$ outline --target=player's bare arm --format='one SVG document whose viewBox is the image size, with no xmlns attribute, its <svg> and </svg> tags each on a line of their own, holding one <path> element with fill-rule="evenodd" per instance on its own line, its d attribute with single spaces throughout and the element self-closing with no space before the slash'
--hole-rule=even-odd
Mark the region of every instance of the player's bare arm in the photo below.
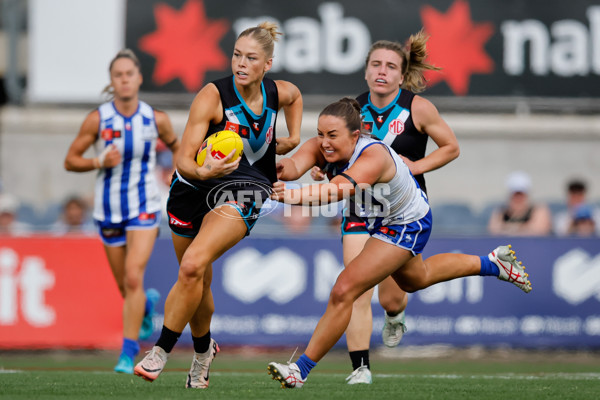
<svg viewBox="0 0 600 400">
<path fill-rule="evenodd" d="M 278 164 L 278 177 L 280 180 L 289 181 L 298 179 L 311 168 L 316 165 L 322 165 L 324 162 L 318 148 L 318 142 L 316 138 L 311 138 L 300 147 L 291 157 L 282 159 Z"/>
<path fill-rule="evenodd" d="M 437 109 L 431 102 L 420 96 L 416 96 L 413 100 L 412 107 L 413 120 L 416 127 L 419 131 L 430 136 L 438 147 L 424 158 L 413 162 L 403 157 L 414 176 L 435 170 L 447 164 L 458 157 L 460 152 L 458 141 L 453 131 L 440 115 Z"/>
<path fill-rule="evenodd" d="M 289 133 L 289 137 L 276 137 L 276 154 L 281 155 L 286 154 L 297 146 L 300 142 L 300 134 L 303 106 L 303 102 L 301 94 L 298 88 L 293 84 L 286 81 L 279 80 L 275 82 L 277 86 L 279 98 L 279 107 L 283 109 L 286 120 L 286 125 Z"/>
<path fill-rule="evenodd" d="M 355 190 L 354 183 L 342 175 L 338 175 L 328 183 L 312 185 L 297 189 L 282 190 L 279 186 L 274 191 L 273 199 L 290 204 L 316 205 L 334 202 L 353 195 Z M 386 182 L 392 179 L 395 172 L 395 165 L 391 156 L 384 146 L 369 146 L 363 153 L 350 169 L 344 172 L 349 176 L 359 185 L 373 185 L 379 182 Z M 311 167 L 307 167 L 303 173 L 307 171 Z"/>
<path fill-rule="evenodd" d="M 158 130 L 159 137 L 171 151 L 173 154 L 173 159 L 175 160 L 180 147 L 180 142 L 177 135 L 174 131 L 171 121 L 169 117 L 165 112 L 161 111 L 155 110 L 155 118 Z"/>
<path fill-rule="evenodd" d="M 119 152 L 113 146 L 107 147 L 99 157 L 89 158 L 85 158 L 83 155 L 96 140 L 98 133 L 98 127 L 100 122 L 100 118 L 98 110 L 94 110 L 87 116 L 81 126 L 78 134 L 72 143 L 65 158 L 64 164 L 65 170 L 76 172 L 85 172 L 105 167 L 110 168 L 120 163 L 121 157 Z"/>
<path fill-rule="evenodd" d="M 210 123 L 217 124 L 222 121 L 223 110 L 218 91 L 215 85 L 211 83 L 204 87 L 196 96 L 191 106 L 187 123 L 182 137 L 180 153 L 177 158 L 176 164 L 178 172 L 184 177 L 191 179 L 196 179 L 203 180 L 220 177 L 229 174 L 238 167 L 240 160 L 229 163 L 235 152 L 234 150 L 225 158 L 221 160 L 214 159 L 210 154 L 210 146 L 207 152 L 207 156 L 202 166 L 199 166 L 196 161 L 197 153 L 206 137 L 206 134 Z"/>
<path fill-rule="evenodd" d="M 345 173 L 353 179 L 357 185 L 374 185 L 377 183 L 384 183 L 389 181 L 393 178 L 396 169 L 394 161 L 387 148 L 382 145 L 371 145 L 365 149 L 355 162 Z M 340 178 L 346 179 L 342 176 L 338 175 L 330 182 L 336 182 Z"/>
</svg>

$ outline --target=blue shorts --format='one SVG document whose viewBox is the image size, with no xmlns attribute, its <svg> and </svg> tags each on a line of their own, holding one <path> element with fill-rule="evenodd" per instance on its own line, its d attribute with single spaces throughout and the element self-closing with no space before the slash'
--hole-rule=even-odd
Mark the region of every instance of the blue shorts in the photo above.
<svg viewBox="0 0 600 400">
<path fill-rule="evenodd" d="M 432 214 L 430 210 L 422 219 L 403 225 L 391 225 L 383 226 L 371 233 L 372 237 L 410 251 L 415 256 L 422 253 L 429 238 L 431 233 L 432 223 Z"/>
<path fill-rule="evenodd" d="M 108 246 L 122 246 L 126 244 L 126 230 L 133 230 L 150 229 L 157 228 L 160 224 L 161 215 L 159 211 L 154 213 L 141 213 L 138 217 L 120 222 L 121 223 L 112 223 L 108 221 L 102 221 L 94 220 L 99 229 L 100 236 L 104 244 Z"/>
</svg>

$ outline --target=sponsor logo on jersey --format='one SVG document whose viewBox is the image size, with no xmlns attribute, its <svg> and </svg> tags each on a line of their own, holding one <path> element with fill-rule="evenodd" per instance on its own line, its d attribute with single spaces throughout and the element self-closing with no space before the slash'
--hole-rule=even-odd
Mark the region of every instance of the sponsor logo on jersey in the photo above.
<svg viewBox="0 0 600 400">
<path fill-rule="evenodd" d="M 364 121 L 363 124 L 363 131 L 370 134 L 373 130 L 373 122 L 369 121 Z"/>
<path fill-rule="evenodd" d="M 121 131 L 115 131 L 111 128 L 106 128 L 101 131 L 101 136 L 104 141 L 109 141 L 114 139 L 115 138 L 120 138 L 121 136 Z"/>
<path fill-rule="evenodd" d="M 270 144 L 272 142 L 273 136 L 273 126 L 269 127 L 266 133 L 266 139 L 265 139 L 267 144 Z"/>
<path fill-rule="evenodd" d="M 394 135 L 399 135 L 404 131 L 405 125 L 403 121 L 399 119 L 393 119 L 395 120 L 391 121 L 388 127 L 388 132 Z"/>
<path fill-rule="evenodd" d="M 227 130 L 238 133 L 242 138 L 248 138 L 249 136 L 249 127 L 236 123 L 229 121 L 227 121 L 225 125 L 225 130 Z"/>
</svg>

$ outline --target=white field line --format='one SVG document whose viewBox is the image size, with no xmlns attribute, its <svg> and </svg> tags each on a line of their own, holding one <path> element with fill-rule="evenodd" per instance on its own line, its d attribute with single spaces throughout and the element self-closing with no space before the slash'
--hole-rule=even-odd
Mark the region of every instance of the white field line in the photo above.
<svg viewBox="0 0 600 400">
<path fill-rule="evenodd" d="M 534 375 L 503 373 L 505 374 L 471 375 L 447 374 L 379 374 L 375 373 L 372 377 L 380 379 L 407 379 L 416 378 L 439 379 L 453 380 L 464 379 L 493 379 L 516 380 L 552 380 L 556 379 L 571 380 L 600 380 L 600 373 L 539 373 Z M 214 371 L 210 375 L 221 376 L 243 376 L 256 375 L 256 372 L 222 372 Z M 315 373 L 321 376 L 329 376 L 339 378 L 346 377 L 348 374 L 317 372 Z M 77 372 L 81 373 L 102 374 L 107 374 L 114 375 L 114 371 L 69 371 L 69 373 Z M 5 374 L 29 372 L 30 371 L 16 370 L 0 369 L 0 374 Z M 181 374 L 181 371 L 166 371 L 162 374 Z M 268 376 L 266 370 L 264 375 Z"/>
</svg>

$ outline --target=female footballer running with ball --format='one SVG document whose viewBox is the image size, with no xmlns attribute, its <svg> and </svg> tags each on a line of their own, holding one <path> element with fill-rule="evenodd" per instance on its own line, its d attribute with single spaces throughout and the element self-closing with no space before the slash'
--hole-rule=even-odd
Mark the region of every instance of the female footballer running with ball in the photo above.
<svg viewBox="0 0 600 400">
<path fill-rule="evenodd" d="M 170 353 L 186 325 L 190 325 L 195 353 L 186 383 L 187 388 L 206 388 L 209 383 L 209 367 L 219 348 L 209 331 L 214 305 L 211 289 L 212 263 L 249 233 L 258 217 L 261 203 L 269 196 L 272 183 L 276 181 L 275 155 L 288 153 L 299 143 L 303 103 L 300 92 L 294 84 L 284 81 L 274 81 L 264 77 L 272 65 L 274 43 L 279 33 L 275 24 L 266 22 L 243 31 L 236 40 L 231 64 L 233 75 L 208 84 L 198 94 L 192 104 L 182 140 L 182 146 L 171 188 L 167 208 L 175 251 L 180 265 L 178 279 L 166 299 L 164 323 L 160 337 L 150 352 L 135 368 L 135 373 L 149 381 L 156 379 L 163 369 Z M 222 130 L 236 131 L 245 143 L 243 156 L 232 162 L 234 151 L 219 161 L 208 153 L 201 167 L 196 161 L 196 154 L 207 136 Z M 283 108 L 290 137 L 277 138 L 275 134 L 275 122 L 278 111 Z M 221 204 L 213 200 L 221 198 L 241 200 Z"/>
</svg>

